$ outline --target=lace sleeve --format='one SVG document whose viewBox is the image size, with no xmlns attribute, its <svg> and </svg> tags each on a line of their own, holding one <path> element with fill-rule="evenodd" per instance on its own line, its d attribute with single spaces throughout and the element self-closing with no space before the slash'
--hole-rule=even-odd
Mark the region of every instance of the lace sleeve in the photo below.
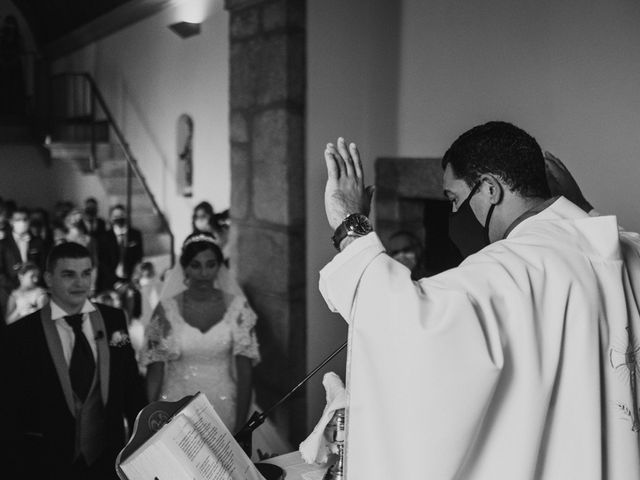
<svg viewBox="0 0 640 480">
<path fill-rule="evenodd" d="M 178 349 L 177 343 L 174 338 L 172 326 L 168 316 L 168 312 L 163 303 L 159 303 L 155 308 L 148 324 L 145 328 L 144 341 L 140 356 L 140 363 L 145 366 L 151 363 L 171 361 L 179 357 L 180 353 Z"/>
<path fill-rule="evenodd" d="M 254 311 L 253 311 L 244 297 L 237 297 L 234 301 L 236 304 L 237 313 L 234 324 L 233 331 L 233 355 L 241 355 L 250 358 L 254 366 L 260 362 L 259 346 L 255 332 L 255 329 L 257 317 Z"/>
</svg>

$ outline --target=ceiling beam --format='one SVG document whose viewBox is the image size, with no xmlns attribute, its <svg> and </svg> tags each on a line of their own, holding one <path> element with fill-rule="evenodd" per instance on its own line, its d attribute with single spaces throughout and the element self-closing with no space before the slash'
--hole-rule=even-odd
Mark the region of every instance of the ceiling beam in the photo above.
<svg viewBox="0 0 640 480">
<path fill-rule="evenodd" d="M 44 50 L 47 57 L 52 60 L 70 53 L 152 15 L 166 8 L 176 4 L 176 0 L 132 0 L 127 3 L 101 16 L 57 40 L 52 42 L 45 46 Z"/>
</svg>

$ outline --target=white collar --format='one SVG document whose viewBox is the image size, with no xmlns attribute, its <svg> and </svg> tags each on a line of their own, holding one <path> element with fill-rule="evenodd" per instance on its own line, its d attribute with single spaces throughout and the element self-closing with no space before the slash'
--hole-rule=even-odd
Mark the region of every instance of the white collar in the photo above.
<svg viewBox="0 0 640 480">
<path fill-rule="evenodd" d="M 51 316 L 52 320 L 57 320 L 65 317 L 69 315 L 65 310 L 52 300 L 50 301 L 51 311 Z M 82 314 L 92 312 L 96 310 L 94 306 L 89 300 L 85 300 L 85 302 L 80 312 L 78 312 Z"/>
</svg>

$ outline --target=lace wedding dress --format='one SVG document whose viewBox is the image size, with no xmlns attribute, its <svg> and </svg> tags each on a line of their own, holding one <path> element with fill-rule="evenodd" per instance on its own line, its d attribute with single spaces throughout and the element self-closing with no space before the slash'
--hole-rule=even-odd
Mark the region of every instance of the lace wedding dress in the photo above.
<svg viewBox="0 0 640 480">
<path fill-rule="evenodd" d="M 235 355 L 242 355 L 253 360 L 254 366 L 260 359 L 257 340 L 254 331 L 256 316 L 243 295 L 234 296 L 220 321 L 204 332 L 186 322 L 180 311 L 181 293 L 173 297 L 162 300 L 145 330 L 145 340 L 141 354 L 141 363 L 146 364 L 159 361 L 165 363 L 165 372 L 161 395 L 162 400 L 175 401 L 198 392 L 204 393 L 229 430 L 233 433 L 242 425 L 235 425 L 236 405 L 236 386 Z M 252 459 L 257 460 L 257 449 L 270 454 L 283 454 L 292 450 L 288 443 L 282 439 L 271 422 L 266 422 L 254 432 Z M 255 405 L 250 405 L 249 414 L 257 409 Z"/>
</svg>

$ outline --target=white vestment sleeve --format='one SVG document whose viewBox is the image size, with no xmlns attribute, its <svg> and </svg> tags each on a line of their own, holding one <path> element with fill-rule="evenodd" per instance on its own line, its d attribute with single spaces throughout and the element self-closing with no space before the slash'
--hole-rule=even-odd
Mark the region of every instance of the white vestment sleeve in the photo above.
<svg viewBox="0 0 640 480">
<path fill-rule="evenodd" d="M 334 312 L 339 312 L 348 323 L 350 319 L 350 310 L 357 288 L 359 277 L 370 262 L 385 250 L 378 236 L 374 234 L 369 234 L 354 241 L 345 249 L 336 255 L 332 262 L 321 270 L 319 288 L 329 307 Z M 339 284 L 330 280 L 337 271 L 340 276 L 347 275 L 344 282 Z"/>
<path fill-rule="evenodd" d="M 494 314 L 484 315 L 472 297 L 447 278 L 432 277 L 413 283 L 408 269 L 385 254 L 377 234 L 373 233 L 355 241 L 321 271 L 320 288 L 329 306 L 340 313 L 350 324 L 350 342 L 347 386 L 349 398 L 347 442 L 347 468 L 349 477 L 370 479 L 379 478 L 451 478 L 471 448 L 496 385 L 503 361 L 499 335 Z M 430 452 L 431 462 L 420 464 L 426 452 Z M 385 462 L 372 462 L 371 458 L 385 458 Z M 478 273 L 472 266 L 467 275 Z"/>
</svg>

